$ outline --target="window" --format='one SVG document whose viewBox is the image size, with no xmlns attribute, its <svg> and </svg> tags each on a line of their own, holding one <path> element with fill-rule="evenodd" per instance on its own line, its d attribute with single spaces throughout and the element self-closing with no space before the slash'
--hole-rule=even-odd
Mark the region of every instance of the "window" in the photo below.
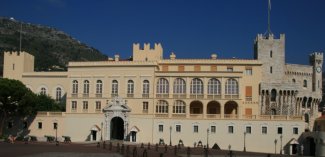
<svg viewBox="0 0 325 157">
<path fill-rule="evenodd" d="M 15 65 L 14 63 L 12 67 L 13 69 L 14 71 L 15 69 Z"/>
<path fill-rule="evenodd" d="M 228 133 L 233 134 L 234 132 L 234 126 L 228 126 Z"/>
<path fill-rule="evenodd" d="M 199 65 L 195 65 L 194 67 L 194 71 L 198 72 L 201 71 L 201 66 Z"/>
<path fill-rule="evenodd" d="M 143 102 L 143 111 L 148 111 L 148 102 Z"/>
<path fill-rule="evenodd" d="M 101 110 L 101 101 L 96 101 L 96 110 Z"/>
<path fill-rule="evenodd" d="M 246 101 L 252 101 L 252 86 L 246 86 L 245 95 L 246 93 Z"/>
<path fill-rule="evenodd" d="M 40 94 L 42 95 L 46 95 L 47 91 L 46 93 L 46 88 L 42 87 L 41 90 Z"/>
<path fill-rule="evenodd" d="M 144 80 L 143 83 L 143 94 L 149 94 L 149 81 L 148 80 Z"/>
<path fill-rule="evenodd" d="M 262 126 L 262 134 L 267 134 L 267 127 L 266 126 Z"/>
<path fill-rule="evenodd" d="M 278 127 L 277 130 L 277 134 L 282 134 L 283 132 L 283 128 L 282 127 Z"/>
<path fill-rule="evenodd" d="M 272 65 L 270 68 L 270 73 L 272 73 L 273 72 Z"/>
<path fill-rule="evenodd" d="M 174 82 L 173 91 L 174 94 L 185 94 L 186 92 L 186 84 L 184 80 L 180 78 L 176 78 Z"/>
<path fill-rule="evenodd" d="M 133 80 L 128 80 L 127 89 L 127 94 L 134 94 L 134 84 Z"/>
<path fill-rule="evenodd" d="M 28 128 L 28 124 L 27 121 L 24 121 L 23 124 L 23 129 L 27 129 Z"/>
<path fill-rule="evenodd" d="M 225 94 L 228 95 L 238 95 L 238 89 L 239 91 L 238 87 L 238 83 L 235 79 L 231 78 L 227 80 L 225 86 Z"/>
<path fill-rule="evenodd" d="M 296 80 L 294 79 L 291 80 L 293 81 L 291 82 L 296 83 Z"/>
<path fill-rule="evenodd" d="M 168 113 L 168 105 L 167 101 L 161 100 L 160 99 L 157 103 L 156 109 L 156 113 Z"/>
<path fill-rule="evenodd" d="M 77 101 L 72 101 L 72 107 L 71 105 L 72 109 L 73 110 L 77 110 Z"/>
<path fill-rule="evenodd" d="M 212 126 L 210 127 L 211 133 L 216 133 L 216 126 Z"/>
<path fill-rule="evenodd" d="M 233 72 L 233 67 L 227 67 L 227 71 L 229 72 Z"/>
<path fill-rule="evenodd" d="M 272 58 L 273 54 L 272 49 L 270 52 L 270 58 Z"/>
<path fill-rule="evenodd" d="M 174 103 L 173 109 L 173 113 L 185 113 L 186 112 L 185 108 L 186 108 L 185 102 L 184 102 L 180 100 L 176 100 Z"/>
<path fill-rule="evenodd" d="M 84 94 L 89 94 L 89 82 L 90 81 L 86 80 L 84 82 Z"/>
<path fill-rule="evenodd" d="M 252 75 L 252 69 L 251 68 L 247 68 L 246 70 L 245 68 L 245 74 L 248 75 Z"/>
<path fill-rule="evenodd" d="M 88 110 L 88 101 L 83 101 L 83 108 L 84 110 Z"/>
<path fill-rule="evenodd" d="M 73 83 L 72 93 L 75 94 L 79 93 L 78 92 L 78 81 L 76 80 L 74 80 Z"/>
<path fill-rule="evenodd" d="M 181 125 L 176 125 L 176 132 L 181 132 Z"/>
<path fill-rule="evenodd" d="M 183 72 L 185 69 L 184 65 L 179 65 L 178 67 L 178 71 Z"/>
<path fill-rule="evenodd" d="M 42 129 L 42 122 L 38 122 L 38 129 Z"/>
<path fill-rule="evenodd" d="M 157 94 L 168 94 L 169 92 L 169 84 L 167 80 L 163 78 L 160 78 L 157 83 Z"/>
<path fill-rule="evenodd" d="M 101 80 L 97 80 L 96 83 L 96 94 L 102 94 L 102 85 L 103 85 Z"/>
<path fill-rule="evenodd" d="M 293 134 L 297 135 L 299 133 L 298 128 L 299 127 L 293 127 Z"/>
<path fill-rule="evenodd" d="M 193 131 L 194 133 L 198 133 L 198 129 L 199 129 L 198 125 L 194 125 L 193 127 Z"/>
<path fill-rule="evenodd" d="M 251 126 L 246 126 L 245 131 L 247 134 L 251 134 Z"/>
<path fill-rule="evenodd" d="M 215 78 L 213 78 L 209 80 L 208 83 L 208 94 L 211 95 L 220 95 L 221 93 L 221 84 L 219 80 Z"/>
<path fill-rule="evenodd" d="M 7 128 L 10 129 L 13 127 L 13 122 L 11 120 L 9 123 L 8 121 Z"/>
<path fill-rule="evenodd" d="M 54 122 L 53 125 L 53 129 L 58 129 L 58 123 Z"/>
<path fill-rule="evenodd" d="M 158 125 L 158 130 L 159 132 L 163 132 L 163 125 Z"/>
<path fill-rule="evenodd" d="M 56 101 L 61 101 L 62 93 L 62 89 L 59 87 L 57 87 L 56 90 Z"/>
<path fill-rule="evenodd" d="M 190 92 L 192 94 L 203 94 L 203 84 L 202 80 L 198 79 L 199 78 L 195 78 L 191 81 L 191 85 Z"/>
<path fill-rule="evenodd" d="M 277 93 L 278 92 L 274 89 L 272 89 L 271 92 L 271 101 L 276 101 Z"/>
<path fill-rule="evenodd" d="M 112 95 L 116 95 L 117 97 L 118 93 L 118 81 L 117 80 L 113 80 L 112 83 Z"/>
<path fill-rule="evenodd" d="M 307 80 L 304 80 L 303 83 L 303 87 L 306 87 L 307 89 Z"/>
</svg>

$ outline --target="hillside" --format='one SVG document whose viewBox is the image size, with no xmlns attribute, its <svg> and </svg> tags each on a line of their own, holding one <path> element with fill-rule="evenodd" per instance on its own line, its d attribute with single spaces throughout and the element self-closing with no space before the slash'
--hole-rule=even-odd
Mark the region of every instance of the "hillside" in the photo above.
<svg viewBox="0 0 325 157">
<path fill-rule="evenodd" d="M 108 57 L 96 49 L 78 41 L 67 34 L 57 29 L 45 26 L 21 22 L 16 20 L 3 17 L 0 17 L 0 74 L 2 77 L 3 65 L 3 51 L 19 51 L 19 46 L 20 28 L 22 24 L 22 46 L 21 50 L 28 52 L 35 56 L 35 71 L 60 71 L 65 70 L 68 62 L 71 61 L 95 61 L 106 60 Z"/>
</svg>

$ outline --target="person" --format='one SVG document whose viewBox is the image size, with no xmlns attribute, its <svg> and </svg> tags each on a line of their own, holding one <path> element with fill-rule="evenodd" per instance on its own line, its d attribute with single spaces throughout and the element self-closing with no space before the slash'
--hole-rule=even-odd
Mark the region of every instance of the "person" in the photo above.
<svg viewBox="0 0 325 157">
<path fill-rule="evenodd" d="M 9 142 L 13 144 L 16 138 L 17 137 L 15 137 L 10 134 L 8 137 Z"/>
</svg>

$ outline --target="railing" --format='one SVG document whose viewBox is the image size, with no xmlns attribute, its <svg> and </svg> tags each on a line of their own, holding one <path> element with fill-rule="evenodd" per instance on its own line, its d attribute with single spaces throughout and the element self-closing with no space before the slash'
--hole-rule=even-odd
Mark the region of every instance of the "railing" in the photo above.
<svg viewBox="0 0 325 157">
<path fill-rule="evenodd" d="M 224 114 L 224 118 L 227 119 L 238 119 L 238 115 L 232 114 Z"/>
<path fill-rule="evenodd" d="M 238 99 L 239 97 L 239 95 L 225 95 L 225 99 Z"/>
<path fill-rule="evenodd" d="M 142 94 L 142 98 L 149 98 L 149 94 Z"/>
<path fill-rule="evenodd" d="M 203 99 L 204 97 L 204 95 L 202 94 L 191 94 L 190 97 L 192 99 Z"/>
<path fill-rule="evenodd" d="M 168 98 L 169 96 L 169 94 L 156 94 L 156 97 L 159 98 Z"/>
<path fill-rule="evenodd" d="M 203 114 L 190 114 L 190 118 L 203 118 Z"/>
<path fill-rule="evenodd" d="M 71 96 L 73 98 L 77 98 L 78 96 L 78 94 L 76 93 L 72 93 Z"/>
<path fill-rule="evenodd" d="M 208 100 L 209 99 L 213 99 L 213 100 L 217 99 L 221 99 L 221 95 L 207 95 Z"/>
<path fill-rule="evenodd" d="M 185 118 L 186 116 L 186 114 L 184 113 L 177 113 L 179 114 L 176 113 L 171 115 L 173 116 L 171 117 L 176 118 Z"/>
<path fill-rule="evenodd" d="M 96 96 L 96 98 L 102 98 L 102 94 L 100 93 L 98 93 L 94 96 Z"/>
<path fill-rule="evenodd" d="M 186 98 L 186 94 L 173 94 L 173 98 L 179 99 L 183 99 Z"/>
<path fill-rule="evenodd" d="M 155 117 L 161 117 L 165 118 L 168 117 L 168 113 L 157 113 L 156 112 Z"/>
<path fill-rule="evenodd" d="M 128 99 L 129 98 L 133 98 L 134 96 L 134 94 L 127 94 Z"/>
<path fill-rule="evenodd" d="M 89 97 L 89 93 L 84 93 L 83 96 L 84 98 L 88 98 Z"/>
<path fill-rule="evenodd" d="M 211 119 L 221 119 L 221 114 L 208 114 L 207 113 L 206 118 Z"/>
</svg>

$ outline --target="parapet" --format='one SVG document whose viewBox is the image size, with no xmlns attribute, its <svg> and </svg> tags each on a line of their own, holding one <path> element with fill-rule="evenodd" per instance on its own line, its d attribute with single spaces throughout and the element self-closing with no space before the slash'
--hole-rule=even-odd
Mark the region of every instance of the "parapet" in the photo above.
<svg viewBox="0 0 325 157">
<path fill-rule="evenodd" d="M 261 34 L 257 34 L 257 36 L 255 42 L 257 41 L 264 40 L 283 40 L 284 42 L 285 38 L 285 34 L 280 34 L 280 38 L 278 39 L 275 38 L 274 34 L 269 34 L 268 36 Z"/>
</svg>

